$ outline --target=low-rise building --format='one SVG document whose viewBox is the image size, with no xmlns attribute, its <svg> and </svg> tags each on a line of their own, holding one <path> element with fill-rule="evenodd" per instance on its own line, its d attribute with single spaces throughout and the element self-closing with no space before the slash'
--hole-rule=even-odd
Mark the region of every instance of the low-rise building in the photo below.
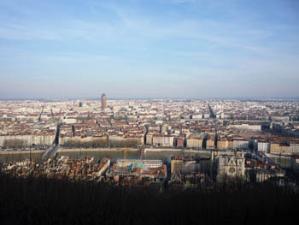
<svg viewBox="0 0 299 225">
<path fill-rule="evenodd" d="M 191 136 L 187 138 L 187 148 L 200 149 L 202 148 L 203 140 L 201 137 L 195 136 Z"/>
<path fill-rule="evenodd" d="M 258 151 L 262 152 L 269 153 L 270 149 L 270 143 L 266 142 L 261 142 L 259 141 L 257 145 Z"/>
<path fill-rule="evenodd" d="M 166 135 L 154 135 L 153 138 L 153 146 L 160 147 L 174 147 L 174 137 Z"/>
<path fill-rule="evenodd" d="M 217 142 L 217 149 L 222 150 L 230 149 L 233 148 L 233 141 L 229 139 L 224 138 L 220 138 Z"/>
</svg>

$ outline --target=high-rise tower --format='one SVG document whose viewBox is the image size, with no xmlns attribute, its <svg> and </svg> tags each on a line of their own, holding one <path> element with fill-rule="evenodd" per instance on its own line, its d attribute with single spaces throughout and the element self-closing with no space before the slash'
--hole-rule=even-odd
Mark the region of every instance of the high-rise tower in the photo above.
<svg viewBox="0 0 299 225">
<path fill-rule="evenodd" d="M 105 93 L 103 93 L 101 97 L 101 109 L 104 110 L 105 110 L 105 109 L 107 106 L 107 97 Z"/>
</svg>

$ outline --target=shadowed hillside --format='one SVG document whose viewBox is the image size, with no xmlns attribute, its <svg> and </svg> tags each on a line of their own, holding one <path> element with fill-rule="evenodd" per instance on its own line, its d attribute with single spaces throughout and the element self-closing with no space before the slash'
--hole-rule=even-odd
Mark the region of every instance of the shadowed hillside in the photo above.
<svg viewBox="0 0 299 225">
<path fill-rule="evenodd" d="M 280 188 L 269 185 L 244 186 L 240 185 L 220 186 L 209 189 L 182 191 L 167 191 L 163 193 L 153 189 L 145 188 L 129 188 L 114 187 L 106 184 L 86 183 L 75 183 L 59 180 L 55 180 L 30 178 L 26 179 L 0 176 L 0 214 L 1 224 L 73 224 L 152 224 L 258 224 L 272 224 L 276 222 L 294 224 L 299 204 L 299 195 L 286 188 Z"/>
</svg>

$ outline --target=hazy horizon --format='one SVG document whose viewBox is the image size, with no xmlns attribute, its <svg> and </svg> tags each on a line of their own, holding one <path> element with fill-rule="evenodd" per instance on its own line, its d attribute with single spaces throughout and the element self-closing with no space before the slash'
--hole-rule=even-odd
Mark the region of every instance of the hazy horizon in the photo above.
<svg viewBox="0 0 299 225">
<path fill-rule="evenodd" d="M 211 1 L 203 0 L 159 0 L 143 1 L 139 0 L 117 1 L 74 0 L 70 1 L 0 0 L 0 99 L 74 99 L 95 98 L 105 92 L 109 98 L 143 99 L 168 98 L 174 99 L 241 98 L 259 99 L 270 98 L 299 98 L 299 67 L 299 14 L 299 1 L 291 0 L 240 1 L 236 0 Z"/>
<path fill-rule="evenodd" d="M 169 100 L 174 101 L 207 101 L 211 100 L 220 101 L 254 101 L 299 101 L 299 96 L 283 97 L 204 97 L 200 98 L 200 97 L 196 98 L 176 97 L 122 97 L 108 96 L 108 101 L 111 100 L 125 100 L 123 101 L 130 100 L 151 100 L 156 101 L 160 100 L 165 101 Z M 0 98 L 0 101 L 46 101 L 44 102 L 51 101 L 49 102 L 56 101 L 100 101 L 100 96 L 96 97 L 70 97 L 48 98 L 37 98 L 39 97 L 31 98 Z"/>
</svg>

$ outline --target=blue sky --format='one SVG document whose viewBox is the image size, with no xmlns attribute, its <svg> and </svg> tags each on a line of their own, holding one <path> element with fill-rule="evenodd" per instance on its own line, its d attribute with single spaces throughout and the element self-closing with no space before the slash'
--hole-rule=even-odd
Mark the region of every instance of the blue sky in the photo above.
<svg viewBox="0 0 299 225">
<path fill-rule="evenodd" d="M 299 97 L 299 0 L 216 0 L 212 1 L 202 0 L 67 0 L 0 0 L 0 98 L 83 98 L 100 96 L 103 91 L 110 97 L 134 98 L 145 97 L 156 98 L 165 97 L 198 98 L 223 97 Z"/>
</svg>

